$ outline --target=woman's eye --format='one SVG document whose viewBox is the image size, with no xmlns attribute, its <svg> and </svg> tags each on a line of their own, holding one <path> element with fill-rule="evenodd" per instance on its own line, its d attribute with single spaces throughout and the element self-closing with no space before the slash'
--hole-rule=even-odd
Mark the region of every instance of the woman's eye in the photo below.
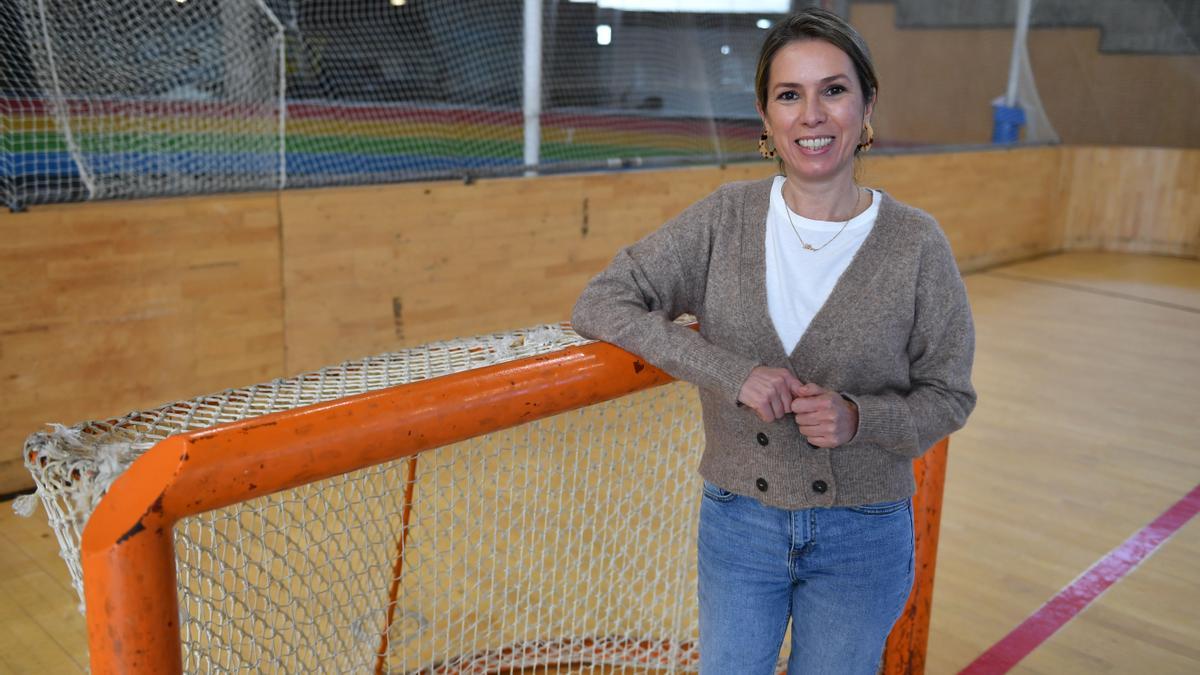
<svg viewBox="0 0 1200 675">
<path fill-rule="evenodd" d="M 845 92 L 847 90 L 841 85 L 833 85 L 826 90 L 827 94 L 832 96 L 834 95 L 838 95 Z"/>
<path fill-rule="evenodd" d="M 779 94 L 778 99 L 787 101 L 796 100 L 798 96 L 795 91 L 785 91 Z"/>
</svg>

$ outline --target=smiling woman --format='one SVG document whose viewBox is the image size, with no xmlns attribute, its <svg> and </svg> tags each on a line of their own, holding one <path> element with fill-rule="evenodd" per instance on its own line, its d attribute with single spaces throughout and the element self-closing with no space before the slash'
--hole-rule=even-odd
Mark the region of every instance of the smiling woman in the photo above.
<svg viewBox="0 0 1200 675">
<path fill-rule="evenodd" d="M 850 186 L 852 193 L 850 210 L 860 201 L 858 191 L 846 174 L 852 169 L 851 160 L 865 144 L 863 139 L 873 106 L 874 91 L 863 86 L 855 74 L 849 56 L 830 43 L 817 39 L 790 43 L 778 52 L 772 61 L 765 105 L 760 102 L 758 108 L 767 135 L 773 140 L 776 154 L 791 179 L 789 183 L 818 193 L 827 192 L 831 184 Z M 830 220 L 841 220 L 829 214 L 810 214 Z M 798 199 L 795 203 L 809 209 L 815 206 Z"/>
<path fill-rule="evenodd" d="M 769 33 L 764 43 L 755 76 L 756 108 L 765 125 L 760 148 L 765 156 L 776 157 L 789 178 L 788 187 L 794 192 L 808 188 L 809 195 L 787 200 L 789 205 L 809 211 L 806 215 L 838 221 L 832 213 L 812 214 L 822 196 L 836 198 L 839 189 L 853 192 L 851 211 L 858 208 L 859 191 L 854 184 L 851 158 L 869 149 L 874 140 L 870 120 L 880 85 L 867 46 L 858 33 L 835 17 L 829 18 L 814 12 L 802 24 L 787 21 Z"/>
<path fill-rule="evenodd" d="M 944 234 L 930 216 L 855 182 L 854 161 L 873 141 L 869 121 L 879 88 L 866 46 L 855 30 L 833 13 L 811 8 L 780 21 L 767 33 L 757 66 L 756 105 L 764 125 L 761 151 L 779 162 L 782 175 L 762 181 L 728 184 L 624 251 L 587 286 L 576 305 L 573 322 L 578 333 L 615 343 L 700 389 L 706 443 L 699 470 L 705 480 L 698 535 L 698 576 L 701 673 L 773 674 L 790 620 L 789 672 L 875 673 L 886 637 L 904 605 L 913 580 L 912 459 L 964 424 L 976 401 L 970 378 L 975 334 L 963 284 Z M 682 313 L 699 318 L 699 333 L 671 322 Z"/>
</svg>

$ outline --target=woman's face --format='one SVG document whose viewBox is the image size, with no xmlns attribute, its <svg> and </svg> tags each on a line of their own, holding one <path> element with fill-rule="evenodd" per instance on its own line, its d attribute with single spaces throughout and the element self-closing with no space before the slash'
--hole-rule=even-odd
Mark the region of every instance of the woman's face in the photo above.
<svg viewBox="0 0 1200 675">
<path fill-rule="evenodd" d="M 759 106 L 758 111 L 789 176 L 804 180 L 825 181 L 843 176 L 852 177 L 854 152 L 862 137 L 864 121 L 871 113 L 872 105 L 863 91 L 849 56 L 836 46 L 822 40 L 805 40 L 790 43 L 775 53 L 770 67 L 765 109 Z"/>
</svg>

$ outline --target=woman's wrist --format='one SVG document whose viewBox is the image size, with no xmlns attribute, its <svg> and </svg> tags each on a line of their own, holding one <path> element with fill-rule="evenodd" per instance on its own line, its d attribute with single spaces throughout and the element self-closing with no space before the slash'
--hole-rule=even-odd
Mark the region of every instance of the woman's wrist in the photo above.
<svg viewBox="0 0 1200 675">
<path fill-rule="evenodd" d="M 841 397 L 846 404 L 850 421 L 850 434 L 846 441 L 847 443 L 854 440 L 858 434 L 860 419 L 859 407 L 854 400 L 844 393 L 840 393 Z"/>
</svg>

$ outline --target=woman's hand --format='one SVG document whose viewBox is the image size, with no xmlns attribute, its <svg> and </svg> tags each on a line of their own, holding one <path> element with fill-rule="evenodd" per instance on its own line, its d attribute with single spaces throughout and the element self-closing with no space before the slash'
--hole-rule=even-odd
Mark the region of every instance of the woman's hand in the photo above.
<svg viewBox="0 0 1200 675">
<path fill-rule="evenodd" d="M 818 385 L 809 383 L 793 387 L 790 409 L 795 415 L 795 420 L 800 431 L 812 445 L 824 448 L 838 447 L 850 441 L 857 432 L 859 420 L 857 406 L 837 393 L 824 389 Z"/>
<path fill-rule="evenodd" d="M 779 419 L 791 411 L 793 391 L 802 386 L 798 379 L 787 369 L 759 366 L 753 369 L 739 392 L 738 401 L 754 410 L 764 422 L 771 422 Z"/>
</svg>

